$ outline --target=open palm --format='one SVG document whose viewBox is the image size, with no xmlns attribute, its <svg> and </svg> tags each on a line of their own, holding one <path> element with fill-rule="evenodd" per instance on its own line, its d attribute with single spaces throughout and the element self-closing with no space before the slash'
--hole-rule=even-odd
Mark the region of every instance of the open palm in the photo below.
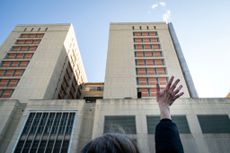
<svg viewBox="0 0 230 153">
<path fill-rule="evenodd" d="M 182 89 L 182 85 L 181 84 L 178 88 L 177 86 L 180 80 L 178 79 L 174 82 L 173 83 L 174 77 L 175 76 L 172 76 L 166 86 L 165 89 L 161 90 L 160 91 L 160 87 L 158 83 L 157 86 L 157 93 L 156 95 L 157 101 L 159 104 L 160 105 L 165 105 L 169 106 L 170 105 L 178 98 L 184 94 L 184 93 L 179 91 Z"/>
</svg>

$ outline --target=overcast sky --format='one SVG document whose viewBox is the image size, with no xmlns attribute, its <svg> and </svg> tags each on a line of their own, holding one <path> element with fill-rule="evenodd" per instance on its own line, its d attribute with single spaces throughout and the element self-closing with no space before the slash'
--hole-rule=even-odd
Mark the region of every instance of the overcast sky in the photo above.
<svg viewBox="0 0 230 153">
<path fill-rule="evenodd" d="M 25 24 L 30 23 L 34 24 L 41 23 L 73 23 L 88 79 L 88 81 L 103 81 L 105 72 L 106 56 L 108 45 L 108 40 L 109 24 L 112 22 L 156 22 L 161 21 L 172 22 L 177 35 L 197 90 L 200 97 L 225 97 L 230 90 L 230 1 L 228 0 L 96 0 L 39 0 L 35 1 L 29 0 L 1 0 L 0 5 L 0 43 L 1 45 L 14 27 L 18 24 Z"/>
</svg>

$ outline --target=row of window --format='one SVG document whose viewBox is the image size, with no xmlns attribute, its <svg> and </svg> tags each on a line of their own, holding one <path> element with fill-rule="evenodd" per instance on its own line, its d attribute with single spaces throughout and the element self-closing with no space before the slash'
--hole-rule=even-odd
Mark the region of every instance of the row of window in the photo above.
<svg viewBox="0 0 230 153">
<path fill-rule="evenodd" d="M 132 26 L 132 28 L 134 31 L 135 29 L 142 30 L 142 28 L 144 28 L 145 26 Z M 146 26 L 146 28 L 148 30 L 152 28 L 152 26 Z M 155 30 L 156 29 L 156 26 L 153 26 L 153 29 Z M 139 29 L 138 28 L 139 28 Z"/>
<path fill-rule="evenodd" d="M 26 34 L 22 34 L 21 33 L 20 38 L 42 38 L 44 35 L 44 33 L 24 33 Z"/>
<path fill-rule="evenodd" d="M 79 94 L 77 86 L 76 78 L 72 76 L 74 75 L 74 74 L 70 63 L 68 61 L 68 65 L 65 71 L 65 73 L 63 79 L 61 83 L 61 87 L 58 93 L 58 99 L 76 99 L 79 95 L 77 94 Z"/>
<path fill-rule="evenodd" d="M 159 83 L 161 85 L 166 85 L 168 80 L 168 78 L 166 77 L 137 77 L 136 82 L 137 80 L 137 85 L 156 85 L 156 83 Z"/>
<path fill-rule="evenodd" d="M 151 38 L 135 38 L 133 39 L 135 43 L 148 43 L 155 42 L 159 42 L 159 38 L 153 37 L 149 37 Z"/>
<path fill-rule="evenodd" d="M 151 31 L 149 32 L 145 31 L 147 32 L 142 31 L 144 32 L 133 32 L 133 36 L 158 36 L 158 33 L 155 31 Z"/>
<path fill-rule="evenodd" d="M 75 112 L 32 112 L 34 113 L 30 113 L 23 130 L 16 147 L 14 153 L 29 152 L 38 152 L 40 153 L 55 152 L 67 153 L 68 151 L 71 134 L 72 132 L 75 115 Z"/>
<path fill-rule="evenodd" d="M 141 97 L 155 97 L 156 95 L 156 88 L 137 88 L 137 92 L 140 93 L 141 93 Z"/>
<path fill-rule="evenodd" d="M 23 75 L 24 71 L 24 69 L 1 69 L 0 72 L 0 77 L 18 77 Z"/>
<path fill-rule="evenodd" d="M 159 44 L 134 44 L 134 48 L 135 50 L 146 49 L 148 50 L 153 49 L 161 49 L 161 45 Z"/>
<path fill-rule="evenodd" d="M 0 87 L 15 87 L 17 84 L 19 80 L 20 79 L 0 79 Z"/>
<path fill-rule="evenodd" d="M 162 67 L 158 68 L 136 68 L 136 74 L 139 75 L 166 75 L 166 68 Z"/>
<path fill-rule="evenodd" d="M 48 27 L 38 27 L 34 28 L 24 28 L 24 32 L 28 31 L 32 32 L 33 31 L 39 31 L 37 32 L 42 31 L 47 31 L 48 29 Z"/>
<path fill-rule="evenodd" d="M 165 66 L 165 60 L 164 62 L 162 51 L 160 50 L 161 48 L 159 37 L 155 37 L 159 34 L 155 31 L 141 31 L 136 32 L 133 32 L 134 49 L 134 53 L 136 58 L 135 60 L 136 70 L 136 75 L 137 75 L 136 79 L 136 83 L 138 87 L 143 87 L 141 88 L 137 88 L 137 92 L 139 96 L 137 97 L 151 97 L 156 96 L 156 92 L 155 88 L 149 88 L 149 86 L 155 86 L 157 82 L 162 85 L 166 85 L 167 83 L 167 77 L 157 77 L 154 75 L 165 75 L 167 74 L 166 69 L 165 67 L 158 67 L 161 66 Z M 152 77 L 139 77 L 142 76 L 147 76 L 145 75 L 149 75 Z M 141 67 L 143 68 L 138 68 Z"/>
<path fill-rule="evenodd" d="M 135 57 L 163 57 L 162 51 L 136 51 L 135 53 Z"/>
<path fill-rule="evenodd" d="M 13 46 L 10 51 L 35 51 L 36 50 L 38 46 Z"/>
<path fill-rule="evenodd" d="M 30 40 L 18 40 L 17 39 L 16 44 L 39 44 L 41 40 L 41 39 L 34 40 L 28 39 Z"/>
<path fill-rule="evenodd" d="M 79 89 L 75 86 L 77 86 L 77 84 L 73 82 L 70 84 L 68 83 L 67 85 L 66 81 L 63 81 L 61 86 L 61 90 L 60 88 L 58 95 L 58 99 L 75 99 L 79 97 L 79 94 L 80 96 Z"/>
<path fill-rule="evenodd" d="M 0 97 L 3 98 L 7 98 L 11 97 L 12 94 L 14 90 L 12 89 L 0 89 Z"/>
<path fill-rule="evenodd" d="M 1 62 L 1 67 L 26 67 L 29 63 L 29 61 L 5 61 Z"/>
<path fill-rule="evenodd" d="M 18 37 L 23 38 L 31 38 L 29 39 L 20 39 L 16 40 L 15 44 L 27 44 L 27 46 L 22 45 L 18 46 L 14 46 L 9 50 L 11 51 L 7 53 L 0 65 L 0 77 L 19 77 L 23 75 L 24 71 L 24 69 L 3 69 L 6 68 L 24 68 L 28 66 L 29 62 L 30 61 L 23 61 L 17 60 L 18 61 L 6 60 L 5 59 L 31 59 L 33 55 L 33 53 L 20 53 L 18 51 L 32 51 L 34 52 L 37 48 L 39 46 L 31 45 L 32 44 L 39 44 L 41 40 L 42 39 L 30 39 L 33 38 L 42 38 L 44 35 L 44 33 L 35 33 L 29 34 L 31 33 L 25 33 L 27 34 L 22 34 Z M 0 79 L 0 87 L 7 88 L 9 88 L 1 90 L 0 98 L 10 98 L 14 90 L 9 89 L 12 88 L 10 87 L 16 87 L 19 81 L 19 79 Z M 18 52 L 18 53 L 11 53 L 13 52 Z"/>
<path fill-rule="evenodd" d="M 6 57 L 4 58 L 7 59 L 31 59 L 33 55 L 33 53 L 7 53 Z"/>
<path fill-rule="evenodd" d="M 164 59 L 136 59 L 135 62 L 136 65 L 139 66 L 144 66 L 142 65 L 148 66 L 152 66 L 156 65 L 157 66 L 161 66 L 166 65 L 164 63 Z"/>
<path fill-rule="evenodd" d="M 202 133 L 216 133 L 214 134 L 221 133 L 230 133 L 230 120 L 228 116 L 229 115 L 222 114 L 224 115 L 197 115 L 198 120 L 202 131 Z M 114 132 L 121 131 L 119 132 L 124 132 L 127 134 L 136 134 L 136 129 L 135 116 L 105 116 L 104 121 L 104 133 Z M 187 134 L 191 133 L 187 120 L 185 115 L 172 115 L 172 119 L 176 124 L 180 133 L 187 133 Z M 160 116 L 146 116 L 148 134 L 154 134 L 155 132 L 156 125 L 160 122 Z"/>
</svg>

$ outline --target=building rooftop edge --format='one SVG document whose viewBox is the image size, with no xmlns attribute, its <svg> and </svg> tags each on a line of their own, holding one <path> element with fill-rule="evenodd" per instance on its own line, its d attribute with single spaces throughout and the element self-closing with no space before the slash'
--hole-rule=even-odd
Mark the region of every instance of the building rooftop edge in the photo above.
<svg viewBox="0 0 230 153">
<path fill-rule="evenodd" d="M 168 23 L 161 21 L 163 22 L 160 21 L 158 22 L 111 22 L 110 25 L 124 25 L 131 24 L 129 25 L 136 24 L 168 24 Z"/>
<path fill-rule="evenodd" d="M 17 24 L 16 27 L 20 27 L 31 26 L 58 26 L 56 25 L 61 26 L 69 26 L 73 24 L 71 23 L 54 23 L 52 24 Z"/>
</svg>

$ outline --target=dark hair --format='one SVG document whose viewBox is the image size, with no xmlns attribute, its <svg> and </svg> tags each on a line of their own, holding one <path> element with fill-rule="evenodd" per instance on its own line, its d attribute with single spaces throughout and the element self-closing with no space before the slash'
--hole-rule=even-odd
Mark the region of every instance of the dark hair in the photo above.
<svg viewBox="0 0 230 153">
<path fill-rule="evenodd" d="M 139 153 L 136 143 L 135 143 L 129 138 L 126 135 L 122 134 L 109 133 L 97 138 L 96 138 L 92 140 L 87 144 L 84 147 L 81 152 L 82 153 Z"/>
</svg>

